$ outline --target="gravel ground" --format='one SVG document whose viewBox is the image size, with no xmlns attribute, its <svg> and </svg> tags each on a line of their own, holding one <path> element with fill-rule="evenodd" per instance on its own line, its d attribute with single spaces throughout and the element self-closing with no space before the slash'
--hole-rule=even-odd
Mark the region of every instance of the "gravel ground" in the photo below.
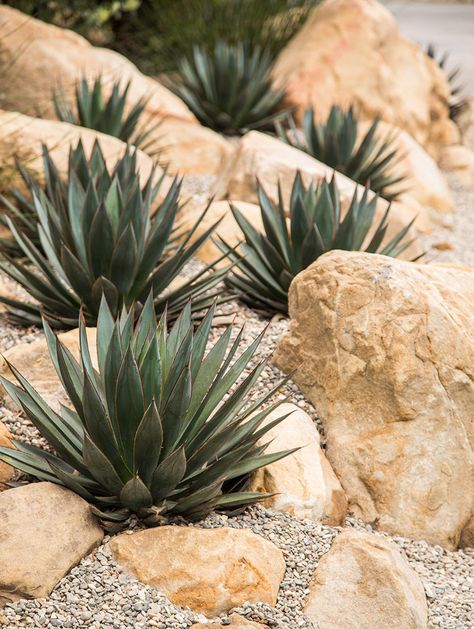
<svg viewBox="0 0 474 629">
<path fill-rule="evenodd" d="M 135 629 L 149 627 L 161 629 L 185 629 L 203 618 L 187 609 L 176 607 L 155 589 L 140 583 L 111 560 L 105 538 L 103 545 L 87 557 L 64 578 L 47 599 L 21 600 L 6 607 L 0 614 L 0 624 L 10 629 L 29 627 L 90 627 L 96 629 Z M 208 527 L 227 526 L 250 529 L 273 542 L 283 550 L 287 568 L 275 608 L 265 605 L 246 605 L 237 611 L 250 619 L 281 629 L 309 629 L 315 627 L 301 612 L 310 579 L 321 556 L 327 551 L 339 529 L 325 526 L 309 520 L 297 520 L 286 514 L 275 513 L 258 506 L 234 518 L 214 514 L 196 526 Z M 429 607 L 430 621 L 433 629 L 474 629 L 474 549 L 452 552 L 426 543 L 387 535 L 399 546 L 424 583 Z M 474 190 L 469 191 L 456 186 L 454 192 L 459 210 L 453 217 L 453 230 L 437 229 L 425 243 L 439 247 L 439 243 L 450 242 L 453 248 L 435 249 L 429 253 L 428 260 L 459 261 L 474 266 L 473 231 L 470 209 L 474 206 Z M 246 308 L 231 302 L 220 309 L 226 320 L 235 315 L 235 324 L 245 324 L 244 342 L 250 342 L 268 323 Z M 20 415 L 0 407 L 0 416 L 17 438 L 41 444 L 41 440 L 33 426 Z M 21 330 L 0 322 L 0 351 L 4 351 L 21 340 L 31 342 L 41 333 L 36 329 Z M 288 326 L 286 319 L 273 318 L 259 350 L 259 358 L 271 354 L 278 339 Z M 315 409 L 304 400 L 296 385 L 289 383 L 281 389 L 281 397 L 288 397 L 312 416 L 321 434 L 324 447 L 324 433 Z M 275 384 L 282 375 L 270 364 L 264 372 L 256 393 L 261 393 Z M 370 527 L 349 517 L 345 526 L 371 531 Z M 190 194 L 205 192 L 205 185 L 199 190 L 199 182 L 191 182 L 186 186 Z M 0 289 L 15 289 L 10 283 L 0 276 Z M 212 332 L 216 336 L 222 332 L 222 326 Z"/>
</svg>

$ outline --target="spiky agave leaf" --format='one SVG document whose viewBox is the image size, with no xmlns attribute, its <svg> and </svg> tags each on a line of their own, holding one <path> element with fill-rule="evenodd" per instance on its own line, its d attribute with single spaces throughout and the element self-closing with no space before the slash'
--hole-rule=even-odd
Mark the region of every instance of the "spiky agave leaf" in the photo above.
<svg viewBox="0 0 474 629">
<path fill-rule="evenodd" d="M 335 105 L 331 109 L 325 124 L 316 124 L 313 107 L 309 107 L 305 112 L 303 119 L 303 137 L 301 138 L 293 120 L 290 118 L 290 132 L 278 124 L 280 138 L 313 156 L 320 161 L 363 185 L 369 185 L 370 189 L 388 200 L 393 200 L 404 191 L 396 185 L 404 181 L 406 177 L 398 166 L 401 156 L 393 144 L 394 137 L 390 135 L 382 139 L 378 133 L 379 117 L 374 118 L 370 128 L 359 142 L 359 122 L 352 107 L 346 111 Z"/>
<path fill-rule="evenodd" d="M 285 209 L 280 189 L 277 205 L 270 199 L 261 185 L 257 182 L 259 203 L 264 229 L 263 233 L 259 232 L 236 207 L 231 205 L 232 212 L 246 240 L 239 246 L 233 248 L 220 238 L 220 246 L 237 265 L 226 279 L 227 284 L 237 291 L 241 299 L 250 306 L 271 314 L 277 312 L 288 313 L 288 291 L 293 278 L 326 252 L 335 249 L 376 253 L 396 257 L 413 242 L 404 240 L 414 220 L 407 225 L 387 244 L 382 244 L 387 231 L 390 206 L 374 230 L 374 222 L 377 200 L 376 194 L 370 198 L 367 188 L 359 200 L 356 190 L 349 207 L 343 219 L 340 204 L 340 198 L 334 176 L 329 183 L 324 180 L 317 186 L 311 184 L 306 188 L 298 172 L 293 183 L 288 214 Z M 372 230 L 374 235 L 368 241 L 368 235 Z"/>
<path fill-rule="evenodd" d="M 55 454 L 15 441 L 16 450 L 0 447 L 0 459 L 37 478 L 66 486 L 93 504 L 97 514 L 105 519 L 120 521 L 135 513 L 147 524 L 154 525 L 168 512 L 191 519 L 201 518 L 214 509 L 244 506 L 265 498 L 263 494 L 246 492 L 244 480 L 253 470 L 286 456 L 290 451 L 267 455 L 262 440 L 267 432 L 286 417 L 263 424 L 266 418 L 279 402 L 265 406 L 284 381 L 252 403 L 249 394 L 265 366 L 265 361 L 259 362 L 244 376 L 261 340 L 261 334 L 238 356 L 242 331 L 232 343 L 230 326 L 206 353 L 214 310 L 213 305 L 195 331 L 189 303 L 168 333 L 165 313 L 157 325 L 151 293 L 135 325 L 133 310 L 124 310 L 115 320 L 104 297 L 101 302 L 97 328 L 97 369 L 91 358 L 84 321 L 80 321 L 80 362 L 76 361 L 44 321 L 44 328 L 52 361 L 74 409 L 62 408 L 62 415 L 54 412 L 15 368 L 10 366 L 19 384 L 1 378 L 5 388 L 53 448 Z M 226 496 L 222 486 L 230 487 L 237 478 L 241 481 Z"/>
<path fill-rule="evenodd" d="M 155 172 L 151 173 L 143 189 L 139 180 L 135 153 L 128 151 L 116 164 L 113 172 L 109 173 L 100 147 L 97 142 L 88 160 L 81 143 L 70 152 L 68 179 L 64 184 L 47 149 L 43 152 L 46 177 L 46 192 L 31 181 L 35 218 L 35 231 L 42 248 L 35 243 L 21 222 L 10 217 L 5 219 L 18 246 L 27 260 L 14 259 L 4 252 L 0 268 L 23 287 L 39 305 L 0 297 L 7 306 L 11 321 L 28 325 L 41 323 L 40 310 L 54 327 L 76 327 L 81 306 L 88 324 L 95 324 L 103 292 L 114 314 L 118 313 L 123 305 L 142 304 L 152 289 L 156 311 L 161 313 L 167 303 L 170 318 L 175 318 L 192 295 L 194 308 L 201 310 L 209 307 L 216 294 L 212 292 L 227 270 L 215 270 L 215 262 L 174 288 L 170 285 L 190 259 L 212 233 L 214 224 L 190 245 L 198 221 L 179 244 L 171 248 L 181 182 L 175 179 L 154 215 L 150 216 L 154 200 L 163 182 L 164 175 L 155 182 Z"/>
<path fill-rule="evenodd" d="M 447 52 L 441 53 L 433 43 L 429 43 L 426 48 L 426 53 L 439 67 L 445 75 L 449 85 L 450 90 L 449 109 L 449 118 L 456 123 L 461 113 L 466 109 L 468 103 L 467 99 L 463 97 L 464 87 L 458 80 L 461 71 L 460 67 L 453 67 L 449 70 L 449 55 Z"/>
<path fill-rule="evenodd" d="M 250 129 L 269 128 L 273 122 L 288 115 L 287 111 L 276 111 L 284 97 L 284 90 L 273 90 L 270 76 L 271 56 L 268 52 L 257 47 L 252 48 L 242 43 L 233 46 L 219 41 L 211 52 L 199 46 L 193 49 L 193 55 L 182 59 L 176 78 L 167 82 L 168 86 L 186 103 L 202 124 L 225 134 L 232 135 L 241 134 Z"/>
<path fill-rule="evenodd" d="M 147 99 L 142 98 L 130 107 L 126 106 L 129 97 L 130 81 L 123 86 L 120 80 L 114 82 L 108 98 L 104 92 L 105 79 L 99 75 L 92 84 L 85 77 L 76 84 L 75 93 L 75 102 L 72 106 L 67 100 L 62 87 L 53 91 L 53 102 L 57 117 L 62 121 L 88 128 L 116 137 L 127 143 L 132 145 L 153 155 L 158 153 L 157 139 L 153 135 L 160 122 L 144 126 L 139 124 L 145 110 Z"/>
</svg>

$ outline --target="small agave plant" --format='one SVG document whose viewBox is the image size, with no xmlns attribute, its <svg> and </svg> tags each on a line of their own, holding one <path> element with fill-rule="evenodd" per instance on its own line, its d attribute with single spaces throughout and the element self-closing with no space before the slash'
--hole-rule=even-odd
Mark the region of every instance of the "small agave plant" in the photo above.
<svg viewBox="0 0 474 629">
<path fill-rule="evenodd" d="M 463 97 L 464 87 L 458 80 L 461 71 L 460 67 L 453 67 L 449 70 L 449 54 L 440 52 L 434 44 L 430 43 L 426 49 L 426 53 L 439 67 L 445 75 L 449 85 L 450 90 L 449 107 L 449 116 L 452 121 L 457 122 L 459 117 L 465 110 L 468 104 L 467 99 Z"/>
<path fill-rule="evenodd" d="M 203 310 L 211 305 L 216 294 L 212 290 L 225 274 L 226 268 L 215 270 L 212 264 L 184 280 L 181 286 L 174 288 L 169 286 L 211 234 L 215 226 L 211 227 L 190 245 L 190 241 L 199 222 L 176 244 L 176 218 L 181 183 L 175 179 L 153 215 L 154 203 L 162 185 L 164 175 L 155 182 L 154 171 L 142 189 L 139 179 L 135 153 L 128 151 L 116 164 L 112 172 L 108 170 L 98 142 L 88 160 L 80 142 L 70 153 L 68 179 L 64 183 L 47 149 L 43 152 L 46 181 L 45 191 L 30 179 L 34 215 L 27 225 L 18 217 L 6 216 L 5 221 L 25 259 L 12 258 L 4 249 L 0 268 L 23 287 L 36 303 L 0 297 L 0 301 L 7 305 L 9 318 L 14 322 L 25 325 L 39 325 L 43 314 L 53 327 L 77 327 L 80 307 L 89 326 L 95 324 L 102 295 L 105 294 L 115 316 L 124 305 L 143 304 L 152 289 L 156 311 L 162 313 L 167 303 L 169 318 L 175 318 L 191 296 L 195 310 Z"/>
<path fill-rule="evenodd" d="M 261 335 L 237 357 L 243 330 L 232 343 L 230 326 L 206 353 L 214 310 L 209 310 L 195 331 L 191 317 L 191 305 L 187 305 L 168 333 L 165 313 L 157 325 L 151 294 L 135 324 L 132 310 L 123 309 L 119 318 L 115 320 L 104 298 L 101 303 L 97 327 L 97 367 L 88 344 L 84 319 L 80 323 L 80 360 L 76 361 L 44 321 L 44 329 L 52 361 L 73 408 L 63 406 L 60 414 L 53 411 L 13 365 L 9 365 L 19 384 L 1 378 L 3 386 L 52 447 L 55 454 L 22 442 L 14 442 L 16 449 L 0 448 L 0 459 L 27 474 L 68 487 L 93 505 L 93 511 L 106 522 L 125 522 L 133 512 L 148 526 L 158 525 L 166 515 L 179 515 L 192 520 L 202 518 L 214 509 L 237 509 L 262 500 L 266 495 L 245 491 L 245 481 L 250 473 L 287 455 L 290 451 L 265 454 L 266 445 L 261 443 L 266 433 L 287 416 L 263 423 L 280 402 L 262 408 L 285 381 L 252 402 L 249 394 L 265 366 L 265 361 L 248 368 L 261 339 Z"/>
<path fill-rule="evenodd" d="M 306 152 L 320 161 L 364 186 L 369 185 L 370 189 L 388 200 L 392 200 L 401 194 L 402 190 L 396 186 L 405 180 L 406 176 L 402 174 L 399 166 L 400 156 L 393 144 L 393 137 L 389 136 L 381 139 L 377 133 L 379 118 L 374 119 L 368 131 L 359 142 L 359 122 L 352 107 L 345 111 L 336 105 L 331 108 L 326 124 L 316 124 L 313 107 L 309 107 L 305 112 L 303 119 L 303 137 L 301 138 L 293 120 L 289 117 L 290 131 L 286 130 L 278 123 L 277 129 L 281 139 Z"/>
<path fill-rule="evenodd" d="M 288 111 L 277 111 L 285 96 L 283 91 L 273 89 L 270 76 L 271 62 L 270 53 L 257 47 L 251 48 L 242 43 L 233 46 L 219 41 L 211 52 L 199 46 L 194 48 L 192 57 L 183 59 L 180 63 L 176 81 L 168 81 L 168 85 L 190 108 L 202 124 L 227 135 L 239 135 L 251 129 L 271 128 L 272 123 L 287 116 Z"/>
<path fill-rule="evenodd" d="M 318 257 L 331 250 L 363 251 L 395 257 L 404 251 L 413 241 L 403 241 L 414 221 L 408 224 L 386 244 L 382 244 L 387 231 L 390 208 L 387 209 L 368 242 L 368 234 L 373 228 L 377 199 L 375 194 L 370 200 L 367 188 L 359 200 L 356 192 L 343 219 L 340 202 L 340 197 L 334 177 L 329 183 L 323 180 L 318 186 L 311 184 L 306 188 L 298 172 L 293 185 L 287 214 L 280 189 L 278 205 L 270 199 L 261 185 L 257 182 L 259 204 L 265 233 L 259 233 L 235 206 L 230 205 L 232 212 L 246 240 L 238 248 L 233 248 L 220 238 L 220 246 L 237 265 L 225 281 L 237 292 L 244 303 L 269 314 L 288 312 L 288 291 L 294 277 L 314 262 Z"/>
<path fill-rule="evenodd" d="M 92 84 L 84 78 L 77 83 L 75 91 L 75 102 L 72 106 L 67 100 L 63 89 L 56 89 L 53 93 L 53 102 L 56 113 L 59 120 L 91 129 L 113 136 L 151 154 L 156 154 L 158 150 L 154 133 L 159 124 L 151 124 L 144 127 L 139 125 L 146 106 L 147 100 L 142 98 L 128 109 L 127 104 L 130 82 L 123 86 L 119 80 L 113 83 L 109 96 L 105 97 L 104 82 L 103 76 L 98 76 Z"/>
</svg>

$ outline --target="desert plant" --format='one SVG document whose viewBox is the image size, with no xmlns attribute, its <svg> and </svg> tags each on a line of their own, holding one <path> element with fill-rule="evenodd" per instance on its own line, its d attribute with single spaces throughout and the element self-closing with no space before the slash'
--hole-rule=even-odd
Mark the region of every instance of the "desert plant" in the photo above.
<svg viewBox="0 0 474 629">
<path fill-rule="evenodd" d="M 76 327 L 81 306 L 88 325 L 95 323 L 101 298 L 104 293 L 114 314 L 134 302 L 142 303 L 152 288 L 156 312 L 161 312 L 167 303 L 170 318 L 175 317 L 192 295 L 195 309 L 208 308 L 214 298 L 211 290 L 223 276 L 225 269 L 214 271 L 214 265 L 209 265 L 191 277 L 187 277 L 179 287 L 170 287 L 171 283 L 213 231 L 214 225 L 189 245 L 199 221 L 173 248 L 175 222 L 181 183 L 175 178 L 153 215 L 154 201 L 163 184 L 164 175 L 158 179 L 153 171 L 142 189 L 137 170 L 136 153 L 128 151 L 117 162 L 112 172 L 108 170 L 100 147 L 97 142 L 88 160 L 80 142 L 70 153 L 67 183 L 63 181 L 47 149 L 43 148 L 46 192 L 30 179 L 35 216 L 35 230 L 42 248 L 34 244 L 23 224 L 9 215 L 5 219 L 17 244 L 23 252 L 26 260 L 12 258 L 4 251 L 0 269 L 20 284 L 37 303 L 13 300 L 0 295 L 0 300 L 8 306 L 8 314 L 13 322 L 29 325 L 41 323 L 40 311 L 54 327 Z"/>
<path fill-rule="evenodd" d="M 118 138 L 151 154 L 156 154 L 158 150 L 156 139 L 152 135 L 160 123 L 139 127 L 147 102 L 145 98 L 140 99 L 127 111 L 127 104 L 130 82 L 123 86 L 120 80 L 113 83 L 110 94 L 107 98 L 104 92 L 104 78 L 99 75 L 92 84 L 84 78 L 75 87 L 75 102 L 73 106 L 67 101 L 62 87 L 53 92 L 53 103 L 59 120 L 95 130 Z"/>
<path fill-rule="evenodd" d="M 104 298 L 101 303 L 97 328 L 98 369 L 93 368 L 84 320 L 80 321 L 80 361 L 76 361 L 67 349 L 55 336 L 45 321 L 44 328 L 52 362 L 75 410 L 63 406 L 61 415 L 52 410 L 14 366 L 10 366 L 20 386 L 2 378 L 3 386 L 54 449 L 55 454 L 22 442 L 14 442 L 16 449 L 0 448 L 0 459 L 37 478 L 66 486 L 91 503 L 96 514 L 107 521 L 123 522 L 134 512 L 146 525 L 155 526 L 169 513 L 197 520 L 215 509 L 237 508 L 259 501 L 265 495 L 245 491 L 245 480 L 249 473 L 290 453 L 265 454 L 261 438 L 285 416 L 262 425 L 265 419 L 278 403 L 261 409 L 282 384 L 252 402 L 248 396 L 265 365 L 265 361 L 258 363 L 236 384 L 258 347 L 261 335 L 237 357 L 242 331 L 230 345 L 231 327 L 226 330 L 205 355 L 214 311 L 213 306 L 207 313 L 198 329 L 194 332 L 189 303 L 168 334 L 165 313 L 157 326 L 153 298 L 150 294 L 135 326 L 133 312 L 124 310 L 115 321 Z"/>
<path fill-rule="evenodd" d="M 167 82 L 168 86 L 186 103 L 202 124 L 220 132 L 231 135 L 241 134 L 250 129 L 269 128 L 273 122 L 286 116 L 288 112 L 276 111 L 285 96 L 282 90 L 273 90 L 269 73 L 271 65 L 271 58 L 269 53 L 258 48 L 251 48 L 243 44 L 229 45 L 220 41 L 211 52 L 199 47 L 194 48 L 192 57 L 186 57 L 181 61 L 177 75 Z"/>
<path fill-rule="evenodd" d="M 450 119 L 456 122 L 460 115 L 467 107 L 467 100 L 462 95 L 464 90 L 464 86 L 458 82 L 459 76 L 461 71 L 460 67 L 453 67 L 449 70 L 449 54 L 440 52 L 434 44 L 430 43 L 426 48 L 426 53 L 439 67 L 445 75 L 449 85 L 450 90 L 449 107 L 449 115 Z"/>
<path fill-rule="evenodd" d="M 413 220 L 386 244 L 382 245 L 388 226 L 389 206 L 375 229 L 374 222 L 377 200 L 376 194 L 369 200 L 369 192 L 366 188 L 360 199 L 355 191 L 347 213 L 342 217 L 339 194 L 334 177 L 329 183 L 324 180 L 318 185 L 311 184 L 306 188 L 298 172 L 293 183 L 287 218 L 280 188 L 278 204 L 272 201 L 261 185 L 257 183 L 259 201 L 264 233 L 255 229 L 238 209 L 231 205 L 231 210 L 245 238 L 240 247 L 232 248 L 221 239 L 220 246 L 238 266 L 229 275 L 226 281 L 239 294 L 242 301 L 252 307 L 271 314 L 277 312 L 288 313 L 288 291 L 293 278 L 326 252 L 335 249 L 376 253 L 396 257 L 412 243 L 403 241 L 413 223 Z M 368 242 L 368 234 L 372 231 L 373 235 Z"/>
<path fill-rule="evenodd" d="M 315 120 L 313 107 L 309 107 L 305 112 L 303 120 L 303 138 L 290 117 L 290 131 L 278 124 L 278 131 L 281 138 L 290 144 L 308 153 L 320 161 L 363 185 L 369 184 L 372 190 L 388 200 L 396 198 L 402 191 L 394 187 L 404 180 L 405 176 L 396 168 L 401 156 L 393 146 L 393 135 L 381 139 L 377 133 L 379 118 L 375 118 L 365 136 L 359 141 L 359 121 L 352 107 L 346 111 L 335 104 L 331 109 L 325 124 L 318 124 Z"/>
</svg>

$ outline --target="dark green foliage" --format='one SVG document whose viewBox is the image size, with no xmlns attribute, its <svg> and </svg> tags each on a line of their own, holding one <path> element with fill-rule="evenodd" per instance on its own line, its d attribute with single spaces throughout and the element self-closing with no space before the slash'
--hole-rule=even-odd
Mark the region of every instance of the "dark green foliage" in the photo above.
<svg viewBox="0 0 474 629">
<path fill-rule="evenodd" d="M 286 112 L 276 111 L 284 96 L 284 91 L 273 91 L 270 77 L 271 59 L 269 53 L 258 48 L 251 48 L 243 44 L 230 45 L 220 42 L 209 52 L 203 48 L 195 48 L 191 57 L 182 59 L 177 75 L 166 84 L 186 103 L 202 124 L 215 130 L 230 135 L 242 134 L 250 129 L 271 128 L 271 123 L 286 116 Z"/>
<path fill-rule="evenodd" d="M 294 277 L 314 262 L 318 257 L 331 250 L 362 251 L 396 257 L 409 246 L 410 242 L 402 243 L 410 228 L 413 220 L 387 244 L 382 245 L 388 226 L 389 207 L 377 226 L 371 239 L 367 241 L 367 235 L 373 228 L 377 199 L 375 195 L 370 199 L 367 188 L 359 200 L 356 191 L 346 215 L 342 218 L 339 194 L 334 178 L 330 183 L 323 181 L 317 186 L 311 185 L 306 188 L 298 172 L 293 184 L 288 214 L 286 213 L 280 190 L 278 205 L 269 198 L 260 184 L 258 184 L 258 195 L 264 230 L 263 234 L 254 228 L 237 208 L 231 205 L 232 212 L 243 233 L 245 240 L 237 249 L 233 249 L 221 240 L 221 250 L 228 252 L 231 259 L 240 263 L 225 281 L 238 292 L 241 299 L 250 306 L 271 314 L 277 312 L 288 313 L 288 290 Z"/>
<path fill-rule="evenodd" d="M 303 138 L 299 139 L 298 133 L 293 123 L 290 132 L 278 128 L 280 137 L 289 143 L 308 153 L 317 159 L 361 184 L 366 185 L 386 199 L 391 200 L 397 197 L 402 191 L 395 187 L 406 178 L 402 174 L 393 172 L 401 157 L 393 146 L 393 137 L 380 138 L 377 132 L 379 118 L 375 118 L 369 129 L 359 143 L 358 132 L 359 121 L 352 108 L 345 111 L 337 106 L 333 106 L 325 124 L 315 123 L 314 111 L 311 107 L 306 110 L 303 121 Z"/>
<path fill-rule="evenodd" d="M 449 113 L 450 119 L 456 122 L 460 114 L 467 108 L 467 100 L 462 95 L 464 90 L 464 86 L 458 82 L 459 76 L 461 69 L 457 67 L 449 69 L 449 53 L 440 53 L 434 44 L 430 43 L 426 49 L 426 54 L 433 59 L 444 73 L 448 82 L 450 90 Z"/>
<path fill-rule="evenodd" d="M 186 307 L 168 334 L 165 314 L 157 326 L 153 299 L 150 295 L 135 327 L 133 311 L 123 311 L 115 322 L 104 298 L 100 308 L 97 333 L 98 370 L 93 368 L 83 319 L 80 324 L 80 362 L 60 343 L 46 323 L 44 327 L 52 361 L 74 409 L 63 407 L 61 415 L 53 411 L 15 368 L 10 366 L 20 386 L 2 378 L 3 386 L 52 447 L 55 455 L 21 442 L 15 442 L 16 450 L 0 447 L 0 459 L 39 479 L 64 485 L 91 503 L 96 514 L 104 520 L 122 522 L 135 512 L 148 526 L 158 525 L 167 514 L 180 515 L 193 520 L 200 519 L 214 509 L 236 509 L 263 499 L 265 494 L 245 492 L 244 483 L 249 473 L 290 453 L 266 454 L 261 441 L 270 428 L 283 420 L 284 416 L 262 427 L 262 423 L 278 402 L 262 411 L 262 405 L 270 399 L 283 383 L 251 403 L 249 395 L 266 362 L 257 363 L 236 385 L 260 343 L 260 336 L 236 359 L 242 333 L 230 344 L 231 328 L 227 329 L 205 356 L 214 310 L 210 308 L 197 331 L 193 330 L 190 303 Z"/>
<path fill-rule="evenodd" d="M 267 50 L 273 59 L 304 22 L 311 7 L 317 4 L 316 0 L 143 0 L 138 10 L 115 22 L 115 47 L 131 58 L 147 73 L 175 71 L 178 62 L 183 56 L 190 57 L 194 48 L 198 46 L 212 52 L 219 41 L 225 41 L 232 46 L 242 42 L 252 48 L 259 47 Z"/>
<path fill-rule="evenodd" d="M 18 247 L 22 250 L 26 260 L 13 259 L 4 250 L 0 268 L 23 287 L 40 305 L 0 297 L 0 301 L 7 304 L 9 316 L 13 322 L 29 325 L 41 323 L 40 310 L 54 327 L 76 327 L 81 306 L 88 324 L 95 324 L 103 291 L 114 314 L 135 302 L 142 303 L 152 289 L 156 311 L 162 313 L 167 303 L 170 317 L 176 317 L 192 295 L 195 309 L 208 308 L 214 297 L 208 292 L 220 281 L 226 269 L 213 272 L 213 264 L 185 281 L 180 288 L 170 288 L 170 284 L 213 231 L 214 225 L 190 245 L 190 240 L 197 226 L 187 233 L 180 244 L 172 248 L 176 235 L 174 229 L 181 183 L 175 179 L 152 217 L 150 215 L 163 182 L 163 176 L 155 183 L 154 171 L 142 189 L 137 171 L 136 154 L 128 151 L 116 164 L 113 172 L 109 173 L 100 147 L 97 142 L 88 160 L 81 143 L 70 151 L 68 181 L 63 182 L 48 150 L 44 148 L 45 191 L 30 179 L 36 235 L 42 247 L 34 243 L 29 234 L 31 224 L 24 225 L 19 218 L 5 217 Z"/>
<path fill-rule="evenodd" d="M 146 128 L 138 126 L 146 105 L 146 99 L 141 99 L 127 110 L 126 108 L 130 83 L 121 88 L 121 81 L 114 82 L 109 97 L 104 96 L 104 79 L 99 75 L 92 85 L 84 78 L 76 85 L 74 106 L 67 102 L 63 90 L 56 90 L 53 95 L 54 105 L 57 117 L 62 121 L 99 131 L 117 138 L 151 154 L 157 153 L 156 138 L 150 137 L 158 126 L 159 122 Z"/>
</svg>

